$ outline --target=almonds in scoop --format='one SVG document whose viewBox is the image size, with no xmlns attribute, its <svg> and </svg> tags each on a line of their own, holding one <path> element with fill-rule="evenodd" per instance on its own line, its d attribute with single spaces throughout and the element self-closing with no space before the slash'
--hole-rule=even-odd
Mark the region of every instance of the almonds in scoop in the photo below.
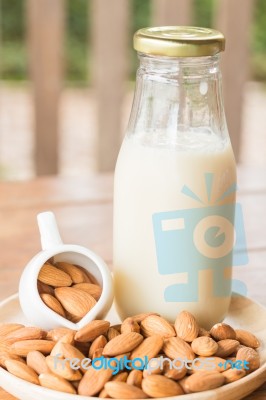
<svg viewBox="0 0 266 400">
<path fill-rule="evenodd" d="M 38 276 L 38 280 L 41 282 L 54 287 L 66 287 L 71 286 L 72 282 L 70 275 L 69 275 L 63 271 L 60 270 L 51 264 L 45 263 L 41 269 Z"/>
<path fill-rule="evenodd" d="M 82 290 L 70 287 L 61 287 L 55 289 L 55 295 L 62 305 L 63 305 L 64 309 L 79 319 L 83 318 L 94 306 L 96 304 L 96 300 L 90 295 Z"/>
<path fill-rule="evenodd" d="M 64 317 L 66 316 L 65 311 L 61 304 L 53 295 L 46 293 L 41 293 L 40 296 L 43 302 L 51 309 L 58 314 Z"/>
<path fill-rule="evenodd" d="M 84 282 L 84 275 L 82 270 L 81 272 L 81 269 L 72 264 L 65 262 L 57 262 L 56 265 L 56 267 L 68 274 L 71 278 L 71 279 L 74 284 L 78 284 Z"/>
<path fill-rule="evenodd" d="M 100 298 L 102 293 L 102 289 L 98 284 L 95 278 L 86 270 L 84 268 L 65 261 L 58 261 L 48 260 L 42 267 L 39 273 L 37 284 L 39 295 L 46 306 L 61 316 L 75 323 L 80 321 L 95 305 Z"/>
<path fill-rule="evenodd" d="M 73 287 L 78 289 L 83 290 L 89 294 L 93 297 L 94 297 L 97 302 L 101 296 L 102 292 L 102 288 L 99 285 L 90 283 L 81 283 L 73 285 Z"/>
</svg>

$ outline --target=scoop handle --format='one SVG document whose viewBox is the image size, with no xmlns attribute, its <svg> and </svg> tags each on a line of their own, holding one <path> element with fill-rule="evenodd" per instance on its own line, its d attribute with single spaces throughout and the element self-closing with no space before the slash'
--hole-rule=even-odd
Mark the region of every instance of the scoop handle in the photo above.
<svg viewBox="0 0 266 400">
<path fill-rule="evenodd" d="M 41 240 L 42 249 L 45 250 L 63 244 L 62 240 L 60 236 L 55 216 L 53 212 L 49 211 L 45 212 L 42 212 L 37 215 L 37 219 Z"/>
</svg>

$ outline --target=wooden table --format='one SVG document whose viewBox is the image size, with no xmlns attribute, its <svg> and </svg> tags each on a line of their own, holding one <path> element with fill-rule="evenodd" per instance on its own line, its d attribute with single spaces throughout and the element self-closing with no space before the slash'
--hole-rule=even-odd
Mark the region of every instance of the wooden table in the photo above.
<svg viewBox="0 0 266 400">
<path fill-rule="evenodd" d="M 101 255 L 109 265 L 112 261 L 112 201 L 113 179 L 112 175 L 99 175 L 86 178 L 63 179 L 58 177 L 40 178 L 27 182 L 0 182 L 0 300 L 16 292 L 21 271 L 29 259 L 40 250 L 40 244 L 36 221 L 36 214 L 42 211 L 49 210 L 53 211 L 56 215 L 63 239 L 67 243 L 81 244 L 90 248 Z M 266 306 L 265 278 L 266 250 L 266 169 L 239 168 L 239 190 L 238 201 L 242 204 L 250 259 L 248 266 L 234 268 L 234 275 L 247 283 L 248 289 L 248 296 Z M 266 384 L 245 400 L 259 400 L 266 399 Z M 0 400 L 10 400 L 14 398 L 0 389 Z"/>
</svg>

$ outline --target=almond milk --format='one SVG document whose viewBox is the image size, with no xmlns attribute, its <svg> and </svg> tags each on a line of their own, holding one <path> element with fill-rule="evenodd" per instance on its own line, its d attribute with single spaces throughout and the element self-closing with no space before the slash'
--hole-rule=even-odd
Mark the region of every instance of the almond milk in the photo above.
<svg viewBox="0 0 266 400">
<path fill-rule="evenodd" d="M 164 295 L 165 288 L 174 284 L 186 284 L 188 279 L 186 271 L 162 275 L 158 270 L 158 266 L 152 218 L 154 213 L 206 207 L 206 204 L 213 205 L 218 198 L 236 181 L 236 173 L 235 162 L 229 139 L 221 140 L 216 134 L 200 132 L 189 134 L 181 133 L 176 145 L 169 146 L 163 141 L 161 146 L 157 144 L 153 146 L 148 134 L 138 135 L 127 135 L 122 145 L 116 167 L 114 197 L 114 267 L 116 307 L 121 318 L 147 311 L 156 311 L 166 318 L 173 321 L 177 313 L 185 308 L 195 315 L 201 326 L 209 327 L 224 317 L 229 306 L 230 296 L 216 297 L 213 292 L 213 271 L 209 269 L 196 270 L 197 260 L 193 259 L 195 270 L 198 274 L 198 301 L 170 302 L 166 301 Z M 207 196 L 204 178 L 206 173 L 213 174 L 213 185 L 210 200 Z M 235 192 L 221 200 L 218 205 L 235 203 Z M 201 202 L 181 192 L 184 185 L 190 188 Z M 228 265 L 224 272 L 230 280 L 232 266 Z M 224 235 L 232 241 L 231 233 L 225 230 Z M 188 260 L 190 255 L 188 250 L 187 254 Z"/>
</svg>

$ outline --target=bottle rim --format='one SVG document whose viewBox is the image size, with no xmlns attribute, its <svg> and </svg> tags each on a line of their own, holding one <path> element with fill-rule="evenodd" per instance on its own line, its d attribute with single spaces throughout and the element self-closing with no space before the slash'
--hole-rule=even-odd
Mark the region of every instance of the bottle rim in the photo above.
<svg viewBox="0 0 266 400">
<path fill-rule="evenodd" d="M 133 43 L 134 49 L 139 52 L 152 55 L 172 57 L 199 57 L 216 55 L 225 49 L 225 39 L 223 34 L 216 30 L 208 28 L 189 26 L 164 26 L 160 27 L 153 27 L 143 28 L 139 30 L 134 34 Z"/>
</svg>

